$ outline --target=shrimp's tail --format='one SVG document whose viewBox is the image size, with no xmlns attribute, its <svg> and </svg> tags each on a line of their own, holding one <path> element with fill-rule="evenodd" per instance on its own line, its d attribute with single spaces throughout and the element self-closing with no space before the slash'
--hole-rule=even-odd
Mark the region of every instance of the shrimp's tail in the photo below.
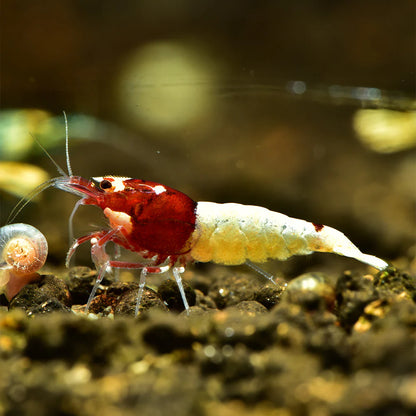
<svg viewBox="0 0 416 416">
<path fill-rule="evenodd" d="M 389 266 L 387 262 L 375 256 L 362 253 L 343 233 L 329 226 L 314 225 L 316 231 L 310 236 L 309 247 L 312 251 L 327 252 L 331 252 L 343 256 L 352 258 L 369 265 L 379 270 L 384 270 Z"/>
</svg>

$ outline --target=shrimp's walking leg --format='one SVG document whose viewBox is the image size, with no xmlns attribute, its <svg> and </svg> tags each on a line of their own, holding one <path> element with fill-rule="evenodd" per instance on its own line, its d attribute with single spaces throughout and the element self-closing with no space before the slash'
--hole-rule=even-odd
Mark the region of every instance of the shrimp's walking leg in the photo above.
<svg viewBox="0 0 416 416">
<path fill-rule="evenodd" d="M 115 244 L 114 251 L 114 256 L 117 261 L 121 256 L 121 247 L 117 244 Z M 114 275 L 115 281 L 117 282 L 119 281 L 120 273 L 120 269 L 118 268 L 116 268 Z"/>
<path fill-rule="evenodd" d="M 107 270 L 107 269 L 106 265 L 104 265 L 99 269 L 98 270 L 98 275 L 96 279 L 95 283 L 91 292 L 88 299 L 85 309 L 85 313 L 88 313 L 89 307 L 93 298 L 94 298 L 96 292 Z"/>
<path fill-rule="evenodd" d="M 97 232 L 79 238 L 75 240 L 69 249 L 66 256 L 66 258 L 65 265 L 68 269 L 70 261 L 74 254 L 77 248 L 82 244 L 88 241 L 92 241 L 94 239 L 98 240 L 99 239 L 107 234 L 107 232 Z"/>
<path fill-rule="evenodd" d="M 273 275 L 267 272 L 255 264 L 248 260 L 244 263 L 256 272 L 260 274 L 264 277 L 269 280 L 274 284 L 276 284 L 275 280 Z"/>
<path fill-rule="evenodd" d="M 139 309 L 147 275 L 150 274 L 156 274 L 163 273 L 169 270 L 171 267 L 170 265 L 160 266 L 149 266 L 144 264 L 138 263 L 133 263 L 117 261 L 109 261 L 105 263 L 111 268 L 124 268 L 128 269 L 135 268 L 142 268 L 139 283 L 139 289 L 136 300 L 135 316 L 137 316 Z M 175 280 L 178 286 L 185 309 L 189 315 L 189 305 L 187 301 L 182 281 L 180 274 L 184 272 L 184 267 L 173 267 L 172 270 Z"/>
<path fill-rule="evenodd" d="M 69 267 L 70 260 L 78 247 L 85 242 L 90 241 L 92 245 L 91 254 L 92 259 L 97 268 L 98 274 L 96 281 L 90 294 L 87 303 L 85 311 L 88 312 L 89 307 L 98 287 L 107 271 L 111 270 L 109 258 L 105 251 L 104 247 L 113 234 L 114 232 L 101 231 L 84 236 L 76 239 L 68 251 L 65 263 L 66 267 Z"/>
<path fill-rule="evenodd" d="M 106 272 L 111 272 L 110 260 L 108 255 L 105 250 L 105 245 L 108 240 L 106 238 L 106 234 L 99 240 L 95 237 L 91 239 L 91 256 L 94 263 L 97 269 L 98 274 L 94 285 L 92 290 L 90 294 L 86 305 L 85 312 L 88 313 L 89 307 L 94 296 Z M 103 242 L 101 241 L 106 240 Z"/>
<path fill-rule="evenodd" d="M 148 273 L 155 273 L 154 269 L 159 269 L 156 267 L 143 267 L 141 271 L 140 279 L 139 284 L 139 290 L 137 294 L 135 312 L 135 316 L 139 315 L 138 314 L 142 296 L 144 289 L 146 278 Z M 179 289 L 182 299 L 187 315 L 189 315 L 189 305 L 187 301 L 182 281 L 180 274 L 184 272 L 184 267 L 173 267 L 172 272 Z M 171 266 L 164 266 L 159 268 L 161 273 L 166 271 Z"/>
<path fill-rule="evenodd" d="M 147 274 L 151 273 L 152 274 L 156 274 L 163 273 L 169 270 L 170 266 L 169 265 L 161 266 L 150 266 L 140 263 L 135 263 L 116 261 L 109 261 L 108 264 L 111 268 L 116 268 L 117 270 L 122 268 L 129 269 L 141 269 L 139 284 L 139 288 L 136 299 L 135 316 L 139 315 L 138 314 L 140 305 L 146 281 Z"/>
<path fill-rule="evenodd" d="M 137 293 L 135 311 L 135 316 L 139 315 L 138 314 L 142 296 L 144 289 L 144 285 L 145 287 L 147 273 L 148 273 L 146 268 L 143 268 L 141 271 L 139 285 L 139 289 Z"/>
<path fill-rule="evenodd" d="M 69 218 L 68 223 L 68 228 L 69 242 L 71 243 L 73 240 L 74 235 L 73 232 L 73 219 L 75 215 L 76 212 L 80 206 L 84 204 L 84 197 L 76 202 L 72 211 Z"/>
<path fill-rule="evenodd" d="M 174 267 L 173 266 L 172 271 L 173 274 L 179 289 L 182 299 L 187 315 L 189 315 L 189 305 L 187 301 L 184 289 L 182 282 L 182 279 L 180 273 L 184 273 L 184 267 Z"/>
<path fill-rule="evenodd" d="M 162 266 L 156 266 L 140 263 L 125 262 L 116 260 L 110 260 L 110 258 L 105 250 L 105 246 L 112 236 L 119 231 L 117 228 L 110 231 L 102 231 L 78 238 L 71 247 L 68 252 L 66 262 L 67 267 L 72 256 L 79 245 L 87 241 L 91 241 L 91 256 L 97 270 L 98 274 L 96 281 L 90 294 L 85 309 L 87 313 L 92 300 L 105 274 L 113 269 L 142 269 L 139 284 L 139 289 L 136 300 L 135 314 L 137 317 L 144 289 L 147 274 L 154 274 L 163 273 L 167 271 L 171 268 L 170 264 Z M 185 294 L 180 273 L 183 273 L 184 267 L 172 267 L 175 280 L 179 288 L 186 311 L 189 313 L 189 306 Z"/>
<path fill-rule="evenodd" d="M 134 269 L 142 269 L 140 283 L 143 287 L 139 287 L 138 299 L 136 303 L 136 316 L 139 307 L 147 273 L 162 273 L 168 271 L 171 266 L 151 266 L 141 263 L 136 263 L 117 261 L 112 261 L 105 250 L 105 246 L 116 230 L 98 233 L 78 239 L 73 246 L 77 245 L 70 253 L 74 251 L 77 246 L 83 242 L 89 237 L 91 242 L 91 257 L 97 269 L 98 273 L 95 284 L 89 296 L 85 311 L 88 312 L 89 307 L 104 276 L 107 272 L 111 272 L 112 268 L 121 269 L 119 268 Z"/>
</svg>

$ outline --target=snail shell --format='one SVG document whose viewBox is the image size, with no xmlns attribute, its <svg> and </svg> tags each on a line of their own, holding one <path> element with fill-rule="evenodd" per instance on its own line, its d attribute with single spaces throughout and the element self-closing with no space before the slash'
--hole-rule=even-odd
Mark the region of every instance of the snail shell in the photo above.
<svg viewBox="0 0 416 416">
<path fill-rule="evenodd" d="M 31 225 L 21 223 L 5 225 L 0 228 L 0 269 L 6 269 L 12 271 L 17 275 L 25 275 L 32 274 L 39 270 L 44 264 L 46 260 L 48 251 L 48 246 L 46 238 L 41 232 Z"/>
</svg>

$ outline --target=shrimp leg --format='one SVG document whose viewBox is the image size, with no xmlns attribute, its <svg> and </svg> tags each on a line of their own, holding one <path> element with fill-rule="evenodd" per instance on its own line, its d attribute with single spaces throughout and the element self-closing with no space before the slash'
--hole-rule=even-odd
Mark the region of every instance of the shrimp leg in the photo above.
<svg viewBox="0 0 416 416">
<path fill-rule="evenodd" d="M 119 269 L 141 269 L 141 274 L 139 284 L 139 289 L 136 300 L 135 315 L 137 316 L 139 309 L 142 296 L 144 289 L 147 274 L 150 273 L 154 274 L 163 273 L 170 269 L 170 265 L 160 266 L 154 266 L 141 263 L 115 261 L 111 260 L 105 250 L 105 246 L 111 237 L 109 234 L 113 235 L 113 230 L 106 233 L 96 233 L 101 236 L 100 240 L 95 237 L 91 238 L 91 253 L 92 259 L 98 271 L 98 275 L 96 281 L 87 301 L 85 310 L 87 313 L 92 300 L 105 274 L 114 268 Z M 77 240 L 82 240 L 85 238 L 83 237 Z"/>
<path fill-rule="evenodd" d="M 273 275 L 267 272 L 255 264 L 250 261 L 251 260 L 246 260 L 245 263 L 246 265 L 256 272 L 272 282 L 272 283 L 276 285 L 276 283 Z"/>
</svg>

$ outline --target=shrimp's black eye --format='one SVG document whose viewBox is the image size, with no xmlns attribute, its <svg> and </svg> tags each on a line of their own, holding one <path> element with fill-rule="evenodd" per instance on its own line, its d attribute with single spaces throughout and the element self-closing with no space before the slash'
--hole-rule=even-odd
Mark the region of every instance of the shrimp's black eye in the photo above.
<svg viewBox="0 0 416 416">
<path fill-rule="evenodd" d="M 104 190 L 106 189 L 110 189 L 112 187 L 112 183 L 108 180 L 105 180 L 105 179 L 100 182 L 100 188 Z"/>
</svg>

